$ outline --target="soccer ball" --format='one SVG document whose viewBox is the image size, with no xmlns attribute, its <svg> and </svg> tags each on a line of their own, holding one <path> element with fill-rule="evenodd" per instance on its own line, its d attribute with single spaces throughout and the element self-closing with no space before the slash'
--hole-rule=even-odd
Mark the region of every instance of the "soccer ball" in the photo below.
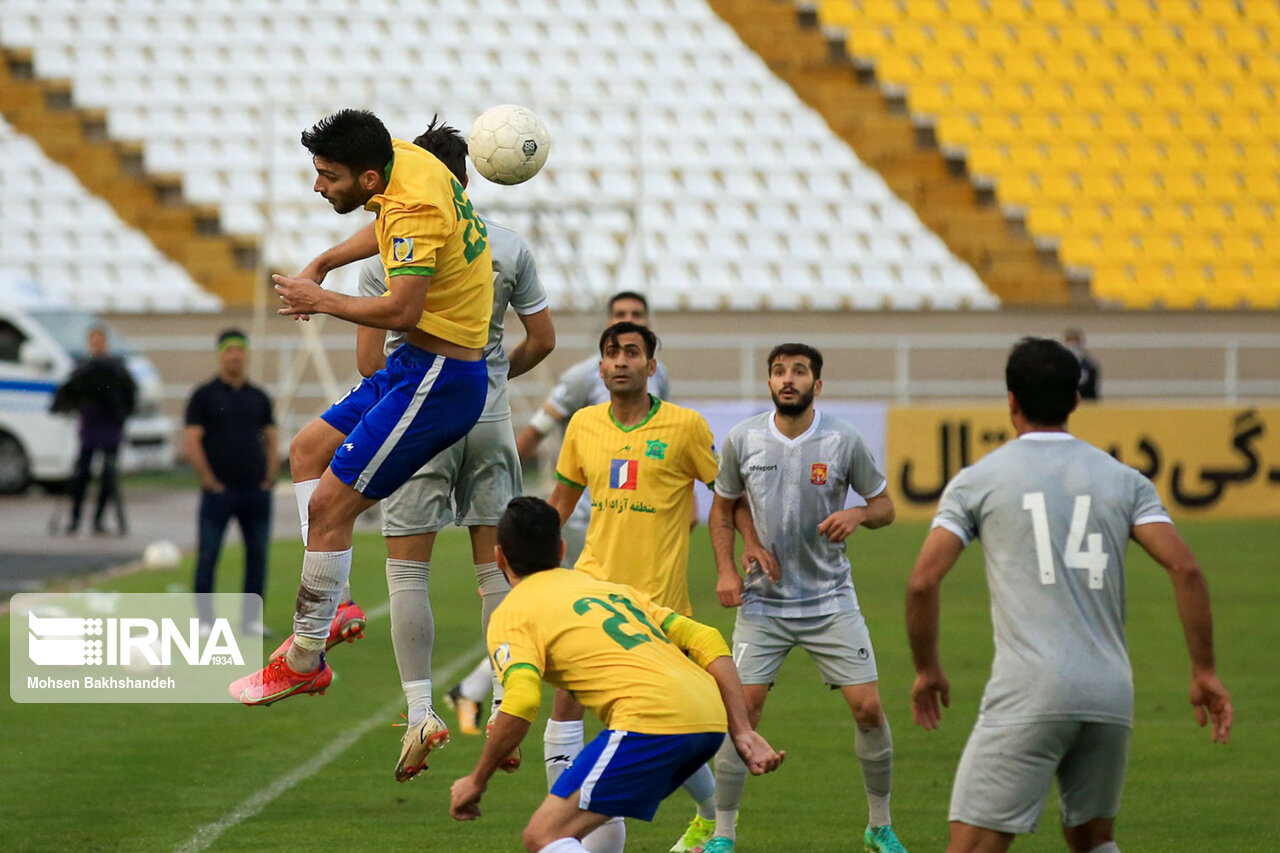
<svg viewBox="0 0 1280 853">
<path fill-rule="evenodd" d="M 468 141 L 468 153 L 477 171 L 488 180 L 504 185 L 513 185 L 527 181 L 539 172 L 546 161 L 550 145 L 549 134 L 543 122 L 529 109 L 520 105 L 506 104 L 491 108 L 477 118 L 471 129 Z"/>
<path fill-rule="evenodd" d="M 177 545 L 172 542 L 164 540 L 160 540 L 150 543 L 144 550 L 142 561 L 145 568 L 155 570 L 169 569 L 177 566 L 181 560 L 181 553 Z"/>
</svg>

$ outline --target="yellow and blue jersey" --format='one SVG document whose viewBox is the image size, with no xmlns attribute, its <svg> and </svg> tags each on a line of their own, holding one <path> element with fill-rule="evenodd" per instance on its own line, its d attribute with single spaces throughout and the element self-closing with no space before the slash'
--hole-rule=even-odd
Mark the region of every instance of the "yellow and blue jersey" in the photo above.
<svg viewBox="0 0 1280 853">
<path fill-rule="evenodd" d="M 532 574 L 515 586 L 492 616 L 487 636 L 491 660 L 504 682 L 508 674 L 525 667 L 534 670 L 544 681 L 570 691 L 609 728 L 657 735 L 727 731 L 727 719 L 716 681 L 666 636 L 662 626 L 674 617 L 674 611 L 653 602 L 650 597 L 630 587 L 598 580 L 580 571 L 553 569 Z"/>
<path fill-rule="evenodd" d="M 419 275 L 431 278 L 418 329 L 464 347 L 483 348 L 487 343 L 493 303 L 493 270 L 485 225 L 475 212 L 461 184 L 437 157 L 413 144 L 393 138 L 394 157 L 388 167 L 388 182 L 384 191 L 370 199 L 365 208 L 377 214 L 375 227 L 381 259 L 389 279 L 399 275 Z"/>
<path fill-rule="evenodd" d="M 713 436 L 703 416 L 695 411 L 653 398 L 651 411 L 640 424 L 624 428 L 612 418 L 610 402 L 582 408 L 569 421 L 556 470 L 557 479 L 575 488 L 589 488 L 592 504 L 585 545 L 575 568 L 598 578 L 632 586 L 653 597 L 655 601 L 687 617 L 692 612 L 688 594 L 687 569 L 691 521 L 694 507 L 693 482 L 713 483 L 718 469 Z"/>
</svg>

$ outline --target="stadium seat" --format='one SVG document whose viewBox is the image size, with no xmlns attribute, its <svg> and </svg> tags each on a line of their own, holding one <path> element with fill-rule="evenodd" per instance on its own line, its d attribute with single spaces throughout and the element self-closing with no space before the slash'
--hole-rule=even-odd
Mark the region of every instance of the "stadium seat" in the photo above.
<svg viewBox="0 0 1280 853">
<path fill-rule="evenodd" d="M 866 47 L 881 79 L 906 95 L 918 119 L 932 121 L 943 152 L 966 155 L 971 176 L 990 186 L 1006 209 L 1025 212 L 1032 236 L 1060 244 L 1066 261 L 1095 271 L 1096 296 L 1124 304 L 1235 307 L 1246 283 L 1264 306 L 1280 283 L 1280 265 L 1274 262 L 1269 241 L 1234 237 L 1229 252 L 1216 252 L 1223 210 L 1239 212 L 1250 224 L 1249 234 L 1269 234 L 1280 197 L 1280 53 L 1280 5 L 1273 2 L 1151 2 L 1147 0 L 1006 0 L 901 6 L 889 0 L 861 3 L 862 19 L 875 23 L 879 37 L 850 40 L 854 55 Z M 1111 210 L 1125 233 L 1137 236 L 1137 254 L 1109 267 L 1082 210 Z M 818 0 L 819 20 L 848 5 L 848 0 Z M 1253 265 L 1250 275 L 1236 274 L 1240 263 Z M 1154 277 L 1173 288 L 1166 299 Z"/>
</svg>

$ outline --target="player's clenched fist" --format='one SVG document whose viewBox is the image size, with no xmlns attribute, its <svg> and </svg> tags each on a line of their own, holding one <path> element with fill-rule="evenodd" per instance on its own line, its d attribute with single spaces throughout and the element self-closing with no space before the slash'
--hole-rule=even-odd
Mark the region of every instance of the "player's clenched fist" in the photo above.
<svg viewBox="0 0 1280 853">
<path fill-rule="evenodd" d="M 738 753 L 749 770 L 754 775 L 761 775 L 778 769 L 785 759 L 785 751 L 775 751 L 759 733 L 754 731 L 747 731 L 733 737 L 734 746 Z"/>
<path fill-rule="evenodd" d="M 468 821 L 478 819 L 481 815 L 479 804 L 484 788 L 477 783 L 473 775 L 469 775 L 456 779 L 451 788 L 451 796 L 450 813 L 453 818 L 460 821 Z"/>
</svg>

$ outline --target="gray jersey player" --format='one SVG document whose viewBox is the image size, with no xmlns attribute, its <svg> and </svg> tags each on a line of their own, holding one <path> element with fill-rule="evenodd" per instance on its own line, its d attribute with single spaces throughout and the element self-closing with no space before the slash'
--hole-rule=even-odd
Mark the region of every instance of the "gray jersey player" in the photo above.
<svg viewBox="0 0 1280 853">
<path fill-rule="evenodd" d="M 995 657 L 977 721 L 958 765 L 950 807 L 951 853 L 1006 851 L 1018 834 L 1035 830 L 1054 775 L 1058 778 L 1064 837 L 1072 853 L 1119 853 L 1112 833 L 1123 787 L 1133 713 L 1133 688 L 1124 630 L 1125 596 L 1124 559 L 1128 539 L 1135 539 L 1171 576 L 1192 662 L 1191 701 L 1201 725 L 1213 718 L 1213 741 L 1226 742 L 1233 714 L 1228 692 L 1215 673 L 1208 589 L 1195 559 L 1175 529 L 1152 484 L 1137 472 L 1066 432 L 1067 419 L 1078 403 L 1079 364 L 1072 353 L 1054 340 L 1027 338 L 1016 344 L 1005 367 L 1011 418 L 1018 437 L 959 473 L 946 487 L 909 584 L 907 622 L 918 676 L 912 689 L 913 717 L 926 729 L 935 728 L 951 697 L 936 649 L 940 583 L 971 539 L 982 540 L 995 638 Z"/>
<path fill-rule="evenodd" d="M 392 495 L 382 501 L 382 528 L 388 555 L 386 563 L 393 644 L 408 706 L 408 727 L 395 773 L 398 782 L 408 780 L 425 767 L 429 750 L 448 739 L 448 729 L 431 707 L 431 656 L 434 639 L 434 622 L 427 590 L 435 534 L 452 522 L 468 528 L 472 545 L 474 569 L 482 596 L 481 627 L 486 632 L 489 616 L 510 589 L 494 559 L 497 523 L 509 500 L 521 493 L 521 469 L 515 445 L 506 380 L 529 371 L 554 347 L 554 330 L 547 301 L 529 246 L 516 232 L 486 218 L 485 223 L 493 261 L 494 301 L 485 353 L 489 384 L 484 410 L 471 433 L 433 459 Z M 414 142 L 437 156 L 466 185 L 466 143 L 454 128 L 434 124 Z M 400 344 L 401 334 L 362 327 L 359 331 L 357 354 L 359 371 L 366 376 L 376 371 Z M 371 258 L 360 268 L 360 295 L 377 296 L 386 291 L 384 272 L 379 258 Z M 525 338 L 508 353 L 504 347 L 504 321 L 508 306 L 515 310 L 526 332 Z M 501 701 L 501 685 L 494 685 L 494 710 Z M 519 756 L 513 754 L 506 769 L 514 770 Z"/>
<path fill-rule="evenodd" d="M 562 429 L 579 409 L 608 401 L 611 397 L 599 373 L 600 356 L 592 355 L 575 364 L 565 371 L 540 409 L 516 438 L 521 461 L 530 460 L 543 438 L 558 427 Z M 584 492 L 562 533 L 566 543 L 565 565 L 573 567 L 582 550 L 590 515 L 591 498 Z M 639 293 L 624 291 L 611 296 L 608 304 L 609 320 L 606 326 L 625 321 L 649 326 L 648 301 Z M 669 382 L 665 366 L 659 360 L 656 371 L 649 381 L 649 393 L 663 400 L 669 399 Z"/>
<path fill-rule="evenodd" d="M 739 606 L 733 636 L 734 652 L 753 724 L 758 724 L 769 691 L 789 650 L 800 646 L 811 655 L 827 685 L 840 689 L 856 720 L 854 750 L 862 765 L 870 816 L 864 839 L 868 851 L 904 851 L 891 826 L 889 805 L 893 740 L 880 701 L 874 652 L 854 588 L 845 542 L 858 527 L 877 528 L 893 522 L 894 510 L 885 479 L 860 433 L 850 424 L 817 411 L 812 404 L 821 391 L 822 355 L 805 344 L 782 344 L 768 356 L 769 389 L 776 409 L 735 425 L 725 443 L 709 522 L 718 571 L 717 593 L 723 606 Z M 703 849 L 707 851 L 732 850 L 736 817 L 747 771 L 738 756 L 722 749 L 716 760 L 717 808 L 715 835 Z M 745 495 L 758 536 L 758 543 L 744 529 L 746 583 L 734 564 L 734 508 Z M 844 509 L 850 488 L 864 498 L 866 505 Z"/>
</svg>

